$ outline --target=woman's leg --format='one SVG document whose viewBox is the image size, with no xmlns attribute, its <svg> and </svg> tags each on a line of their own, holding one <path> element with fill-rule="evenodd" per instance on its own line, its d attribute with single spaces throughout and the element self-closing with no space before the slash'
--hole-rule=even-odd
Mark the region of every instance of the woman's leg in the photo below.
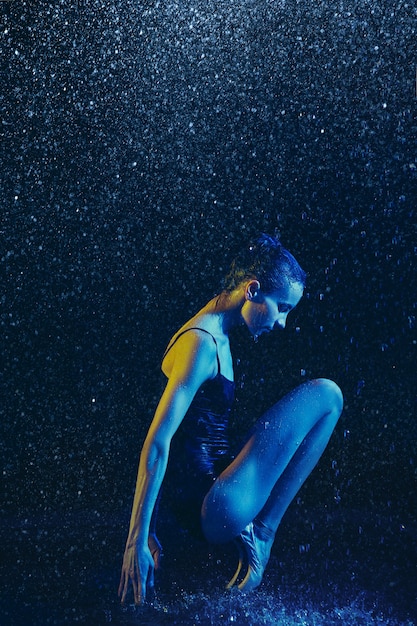
<svg viewBox="0 0 417 626">
<path fill-rule="evenodd" d="M 265 505 L 252 523 L 247 526 L 240 534 L 238 543 L 239 555 L 239 563 L 235 574 L 228 585 L 229 589 L 235 584 L 240 573 L 246 557 L 247 567 L 246 575 L 239 585 L 239 590 L 250 591 L 258 587 L 262 580 L 264 571 L 268 562 L 276 531 L 286 510 L 304 481 L 312 471 L 316 462 L 317 456 L 309 453 L 313 441 L 317 451 L 324 450 L 329 438 L 328 427 L 324 420 L 320 420 L 313 428 L 303 441 L 274 487 Z"/>
<path fill-rule="evenodd" d="M 318 379 L 301 385 L 266 412 L 256 424 L 242 450 L 227 469 L 220 475 L 205 498 L 202 509 L 202 526 L 207 539 L 214 543 L 226 542 L 237 536 L 251 522 L 257 518 L 260 526 L 265 528 L 267 533 L 274 534 L 288 506 L 318 461 L 328 442 L 342 410 L 343 401 L 341 391 L 334 382 L 324 379 Z"/>
</svg>

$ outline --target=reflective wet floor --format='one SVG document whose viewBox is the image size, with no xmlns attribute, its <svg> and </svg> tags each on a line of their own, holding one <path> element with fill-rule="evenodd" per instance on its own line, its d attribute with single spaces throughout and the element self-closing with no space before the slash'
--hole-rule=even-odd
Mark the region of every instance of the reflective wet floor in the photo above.
<svg viewBox="0 0 417 626">
<path fill-rule="evenodd" d="M 2 528 L 2 547 L 8 546 L 2 563 L 1 622 L 3 626 L 31 626 L 75 624 L 195 624 L 214 625 L 226 623 L 253 626 L 264 624 L 289 626 L 354 624 L 387 626 L 412 624 L 416 609 L 414 568 L 410 554 L 415 547 L 415 537 L 403 535 L 401 544 L 388 536 L 385 544 L 381 545 L 378 531 L 367 523 L 365 515 L 360 514 L 368 552 L 365 556 L 358 541 L 350 545 L 346 539 L 357 531 L 358 513 L 341 521 L 335 514 L 332 519 L 315 511 L 316 525 L 310 532 L 290 513 L 278 537 L 261 588 L 250 594 L 243 594 L 238 590 L 225 591 L 224 587 L 238 560 L 232 545 L 210 549 L 176 528 L 160 525 L 165 546 L 163 566 L 156 578 L 156 595 L 142 608 L 129 603 L 122 609 L 116 597 L 126 520 L 84 513 L 58 518 L 27 520 L 17 528 Z"/>
</svg>

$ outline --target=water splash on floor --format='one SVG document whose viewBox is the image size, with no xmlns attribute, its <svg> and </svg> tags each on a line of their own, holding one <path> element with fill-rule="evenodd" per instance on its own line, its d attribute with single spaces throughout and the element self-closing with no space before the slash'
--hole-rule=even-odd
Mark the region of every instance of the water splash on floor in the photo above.
<svg viewBox="0 0 417 626">
<path fill-rule="evenodd" d="M 257 592 L 248 596 L 237 591 L 230 593 L 181 593 L 177 600 L 164 603 L 158 600 L 152 606 L 138 607 L 130 606 L 118 614 L 108 612 L 108 623 L 129 624 L 162 624 L 216 626 L 220 624 L 236 624 L 244 626 L 338 626 L 345 624 L 368 626 L 376 624 L 380 626 L 413 626 L 414 622 L 410 618 L 400 621 L 396 618 L 385 614 L 376 607 L 368 607 L 364 598 L 359 595 L 348 604 L 327 608 L 304 602 L 299 607 L 286 603 L 279 595 L 266 592 Z"/>
</svg>

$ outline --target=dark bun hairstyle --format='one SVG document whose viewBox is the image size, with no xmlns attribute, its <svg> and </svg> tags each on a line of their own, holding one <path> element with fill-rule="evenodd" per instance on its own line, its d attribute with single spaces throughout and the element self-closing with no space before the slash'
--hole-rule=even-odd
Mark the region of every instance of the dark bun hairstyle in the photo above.
<svg viewBox="0 0 417 626">
<path fill-rule="evenodd" d="M 243 281 L 253 279 L 258 280 L 264 293 L 272 293 L 287 283 L 300 283 L 304 288 L 306 283 L 306 274 L 292 254 L 281 244 L 278 238 L 262 233 L 236 256 L 224 281 L 224 289 L 229 292 L 236 288 Z"/>
</svg>

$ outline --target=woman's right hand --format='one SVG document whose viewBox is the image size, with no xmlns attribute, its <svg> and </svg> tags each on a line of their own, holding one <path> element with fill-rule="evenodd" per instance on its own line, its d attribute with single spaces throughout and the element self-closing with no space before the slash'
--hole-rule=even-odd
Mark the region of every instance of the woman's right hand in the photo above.
<svg viewBox="0 0 417 626">
<path fill-rule="evenodd" d="M 148 591 L 152 597 L 154 589 L 154 560 L 148 546 L 140 547 L 136 541 L 126 546 L 123 562 L 118 594 L 123 605 L 125 603 L 130 581 L 132 585 L 134 597 L 134 601 L 136 605 L 144 604 Z"/>
</svg>

